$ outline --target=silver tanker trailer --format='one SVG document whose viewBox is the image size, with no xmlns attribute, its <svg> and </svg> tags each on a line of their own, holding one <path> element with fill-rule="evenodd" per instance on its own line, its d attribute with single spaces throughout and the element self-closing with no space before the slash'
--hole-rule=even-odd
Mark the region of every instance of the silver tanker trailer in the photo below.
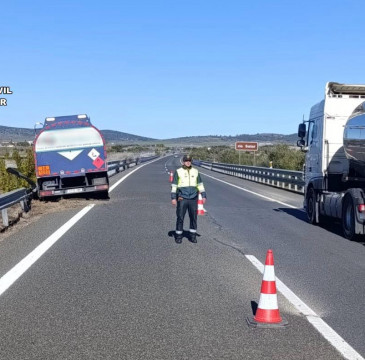
<svg viewBox="0 0 365 360">
<path fill-rule="evenodd" d="M 304 172 L 305 181 L 304 198 L 304 204 L 310 224 L 318 224 L 328 217 L 341 219 L 344 236 L 349 239 L 365 234 L 365 85 L 354 85 L 329 82 L 326 86 L 324 99 L 311 108 L 309 119 L 299 125 L 298 134 L 299 138 L 298 145 L 306 154 Z"/>
</svg>

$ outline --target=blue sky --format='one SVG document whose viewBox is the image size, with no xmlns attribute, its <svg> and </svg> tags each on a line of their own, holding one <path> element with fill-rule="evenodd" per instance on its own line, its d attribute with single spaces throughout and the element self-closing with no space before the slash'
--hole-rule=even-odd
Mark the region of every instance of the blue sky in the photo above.
<svg viewBox="0 0 365 360">
<path fill-rule="evenodd" d="M 310 106 L 322 99 L 326 81 L 365 84 L 365 51 L 363 45 L 363 17 L 365 6 L 364 0 L 350 1 L 294 1 L 274 0 L 246 2 L 242 0 L 210 1 L 171 0 L 95 1 L 21 1 L 2 1 L 0 16 L 1 29 L 0 86 L 10 86 L 14 94 L 0 97 L 7 98 L 7 106 L 0 106 L 0 125 L 30 128 L 45 117 L 87 113 L 97 128 L 116 130 L 142 136 L 164 139 L 183 136 L 275 133 L 294 134 L 303 116 L 308 117 Z"/>
</svg>

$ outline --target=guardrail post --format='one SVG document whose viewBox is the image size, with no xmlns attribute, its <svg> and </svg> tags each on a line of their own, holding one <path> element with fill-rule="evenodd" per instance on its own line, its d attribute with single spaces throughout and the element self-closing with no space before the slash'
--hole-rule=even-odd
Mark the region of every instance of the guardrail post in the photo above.
<svg viewBox="0 0 365 360">
<path fill-rule="evenodd" d="M 296 183 L 294 187 L 294 189 L 297 193 L 298 191 L 298 184 Z M 296 176 L 294 177 L 295 181 L 297 181 L 297 177 Z"/>
<path fill-rule="evenodd" d="M 25 200 L 21 200 L 20 204 L 22 209 L 24 212 L 28 212 L 30 209 L 30 207 L 27 201 Z"/>
<path fill-rule="evenodd" d="M 2 211 L 1 209 L 2 214 L 2 218 L 3 224 L 6 228 L 7 227 L 9 226 L 9 222 L 8 217 L 7 209 L 3 209 Z"/>
</svg>

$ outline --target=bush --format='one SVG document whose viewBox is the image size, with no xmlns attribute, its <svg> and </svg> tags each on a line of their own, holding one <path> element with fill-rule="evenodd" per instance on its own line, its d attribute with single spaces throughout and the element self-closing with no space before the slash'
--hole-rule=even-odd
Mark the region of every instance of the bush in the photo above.
<svg viewBox="0 0 365 360">
<path fill-rule="evenodd" d="M 300 171 L 303 170 L 303 167 L 305 159 L 305 154 L 298 150 L 294 149 L 290 149 L 288 145 L 277 145 L 268 155 L 269 160 L 273 162 L 273 167 L 281 169 L 284 169 Z"/>
<path fill-rule="evenodd" d="M 291 148 L 287 145 L 279 144 L 281 145 L 263 146 L 257 151 L 255 155 L 251 152 L 241 152 L 241 154 L 233 148 L 228 146 L 219 146 L 195 148 L 191 149 L 190 152 L 194 159 L 212 162 L 218 162 L 230 164 L 238 164 L 251 166 L 268 167 L 270 166 L 270 161 L 273 161 L 273 168 L 302 171 L 305 158 L 305 154 L 302 152 Z"/>
<path fill-rule="evenodd" d="M 7 153 L 4 158 L 0 158 L 0 192 L 7 192 L 23 187 L 29 187 L 29 184 L 24 180 L 19 178 L 14 175 L 10 174 L 6 171 L 6 167 L 5 160 L 8 159 L 14 160 L 17 166 L 18 171 L 24 175 L 30 178 L 34 181 L 36 181 L 35 170 L 35 166 L 33 152 L 32 148 L 28 148 L 25 152 L 24 156 L 22 157 L 17 149 L 13 150 L 11 155 Z"/>
</svg>

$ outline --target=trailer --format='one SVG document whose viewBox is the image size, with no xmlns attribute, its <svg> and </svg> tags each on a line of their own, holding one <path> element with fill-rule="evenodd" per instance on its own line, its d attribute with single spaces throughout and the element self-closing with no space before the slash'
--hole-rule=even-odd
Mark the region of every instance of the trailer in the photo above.
<svg viewBox="0 0 365 360">
<path fill-rule="evenodd" d="M 109 183 L 107 171 L 108 170 L 106 149 L 104 139 L 100 131 L 96 127 L 91 124 L 90 119 L 85 113 L 80 115 L 76 115 L 52 117 L 47 117 L 40 132 L 36 136 L 33 145 L 35 160 L 35 168 L 37 183 L 37 192 L 40 199 L 51 197 L 73 194 L 88 193 L 96 193 L 103 197 L 108 197 Z"/>
</svg>

